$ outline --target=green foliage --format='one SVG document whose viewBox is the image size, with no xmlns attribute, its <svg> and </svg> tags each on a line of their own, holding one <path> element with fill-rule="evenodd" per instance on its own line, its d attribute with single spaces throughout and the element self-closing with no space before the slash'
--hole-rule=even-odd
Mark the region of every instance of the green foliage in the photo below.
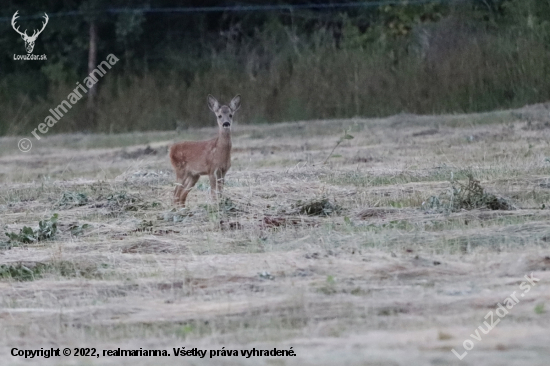
<svg viewBox="0 0 550 366">
<path fill-rule="evenodd" d="M 419 5 L 406 6 L 407 1 L 403 1 L 402 4 L 385 5 L 380 7 L 380 21 L 385 27 L 385 33 L 392 37 L 400 37 L 409 35 L 415 26 L 424 23 L 439 21 L 443 16 L 443 10 L 441 5 L 436 3 L 418 4 Z"/>
<path fill-rule="evenodd" d="M 47 264 L 44 272 L 48 272 L 57 275 L 68 278 L 81 277 L 89 279 L 96 278 L 102 278 L 104 273 L 103 273 L 102 269 L 110 267 L 106 263 L 98 264 L 83 262 L 77 262 L 62 260 L 64 261 L 54 261 Z"/>
<path fill-rule="evenodd" d="M 344 216 L 344 221 L 346 225 L 350 226 L 354 226 L 354 224 L 348 216 Z"/>
<path fill-rule="evenodd" d="M 292 207 L 296 208 L 298 213 L 313 216 L 327 216 L 341 211 L 341 207 L 331 202 L 330 202 L 328 198 L 322 197 L 322 198 L 310 200 L 305 202 L 298 200 Z"/>
<path fill-rule="evenodd" d="M 25 226 L 19 230 L 21 231 L 17 234 L 13 232 L 9 233 L 7 232 L 5 233 L 8 237 L 10 241 L 25 243 L 31 243 L 35 241 L 36 241 L 36 236 L 35 232 L 32 228 Z"/>
<path fill-rule="evenodd" d="M 184 339 L 188 336 L 195 331 L 195 327 L 191 324 L 185 324 L 187 325 L 183 325 L 177 328 L 175 333 L 176 333 L 177 336 Z"/>
<path fill-rule="evenodd" d="M 126 192 L 116 192 L 111 194 L 106 197 L 107 202 L 106 205 L 110 210 L 115 211 L 138 211 L 139 207 L 139 199 L 135 196 Z"/>
<path fill-rule="evenodd" d="M 264 271 L 259 273 L 258 272 L 258 276 L 262 279 L 270 280 L 274 280 L 275 278 L 274 276 L 269 273 L 271 272 Z"/>
<path fill-rule="evenodd" d="M 115 28 L 115 33 L 118 41 L 125 42 L 134 42 L 138 41 L 140 37 L 143 33 L 143 25 L 145 18 L 142 11 L 138 11 L 130 13 L 123 13 L 119 14 Z"/>
<path fill-rule="evenodd" d="M 494 194 L 486 192 L 481 185 L 479 180 L 474 179 L 471 173 L 467 175 L 468 180 L 464 183 L 452 180 L 451 185 L 451 190 L 447 194 L 443 194 L 438 197 L 432 195 L 423 205 L 424 207 L 433 210 L 454 211 L 478 209 L 486 208 L 493 210 L 514 210 L 516 209 L 512 203 L 505 199 Z"/>
<path fill-rule="evenodd" d="M 536 305 L 534 309 L 535 313 L 540 315 L 541 314 L 545 313 L 545 305 L 544 303 L 540 303 Z"/>
<path fill-rule="evenodd" d="M 473 175 L 469 175 L 467 183 L 455 182 L 452 187 L 453 192 L 452 195 L 452 209 L 457 211 L 463 209 L 468 210 L 482 208 L 488 208 L 492 210 L 511 210 L 515 209 L 513 205 L 504 199 L 496 196 L 496 195 L 485 192 L 479 181 L 474 179 Z"/>
<path fill-rule="evenodd" d="M 5 232 L 6 236 L 8 236 L 10 243 L 32 243 L 46 240 L 51 239 L 56 235 L 57 229 L 58 214 L 54 214 L 49 220 L 43 220 L 39 221 L 39 226 L 37 230 L 34 230 L 30 227 L 24 226 L 18 233 L 10 232 L 12 233 Z"/>
<path fill-rule="evenodd" d="M 88 224 L 84 224 L 80 225 L 74 224 L 69 227 L 70 233 L 71 231 L 71 235 L 76 236 L 82 235 L 86 229 L 90 228 L 92 226 Z"/>
<path fill-rule="evenodd" d="M 85 263 L 66 261 L 54 261 L 45 263 L 37 262 L 21 262 L 14 264 L 4 264 L 0 265 L 0 279 L 9 279 L 17 281 L 32 281 L 40 278 L 47 274 L 52 274 L 69 278 L 77 277 L 92 278 L 101 278 L 104 274 L 97 264 L 89 263 Z M 109 266 L 103 264 L 101 267 L 105 268 Z"/>
<path fill-rule="evenodd" d="M 135 54 L 134 50 L 143 33 L 143 25 L 145 21 L 145 17 L 142 11 L 138 11 L 130 13 L 122 13 L 118 15 L 115 27 L 116 39 L 124 45 L 124 61 L 127 67 L 130 65 L 130 61 L 134 58 Z"/>
<path fill-rule="evenodd" d="M 362 32 L 360 28 L 347 16 L 344 15 L 342 21 L 342 47 L 345 49 L 356 49 L 358 48 L 363 49 L 374 42 L 380 35 L 378 27 L 372 28 L 367 32 Z"/>
<path fill-rule="evenodd" d="M 88 198 L 86 194 L 85 193 L 75 192 L 69 191 L 71 192 L 64 192 L 57 204 L 60 206 L 68 206 L 72 207 L 77 206 L 82 206 L 88 203 Z"/>
<path fill-rule="evenodd" d="M 384 116 L 405 111 L 420 114 L 470 112 L 517 107 L 550 99 L 550 3 L 537 0 L 499 0 L 417 4 L 405 2 L 373 8 L 322 12 L 298 11 L 291 16 L 269 12 L 240 13 L 214 21 L 208 13 L 144 15 L 141 11 L 129 13 L 108 13 L 107 8 L 128 6 L 118 0 L 87 0 L 78 7 L 72 3 L 56 6 L 56 11 L 85 10 L 86 16 L 67 17 L 63 22 L 51 21 L 37 43 L 37 51 L 48 54 L 48 63 L 17 63 L 7 57 L 0 61 L 4 76 L 0 84 L 0 107 L 3 111 L 0 134 L 25 134 L 36 128 L 36 120 L 44 120 L 50 108 L 57 106 L 86 74 L 89 24 L 94 20 L 99 30 L 98 62 L 111 52 L 121 60 L 98 84 L 96 132 L 118 132 L 183 128 L 208 124 L 204 96 L 212 92 L 224 99 L 231 98 L 237 89 L 245 91 L 246 106 L 238 113 L 239 120 L 254 123 L 323 118 L 341 118 L 357 116 Z M 85 101 L 80 101 L 51 132 L 79 131 L 88 114 Z M 0 45 L 11 54 L 22 47 L 21 40 L 10 31 L 0 37 Z M 21 14 L 33 14 L 44 6 L 36 0 L 32 0 L 19 10 Z M 132 3 L 136 9 L 148 6 Z M 186 31 L 181 34 L 181 24 L 185 24 Z"/>
<path fill-rule="evenodd" d="M 336 281 L 335 277 L 331 275 L 328 275 L 324 284 L 318 288 L 318 291 L 326 295 L 332 295 L 338 292 L 337 290 Z"/>
<path fill-rule="evenodd" d="M 31 266 L 26 265 L 22 263 L 19 263 L 14 265 L 10 265 L 4 264 L 0 265 L 0 279 L 12 279 L 16 281 L 31 281 L 41 277 L 46 267 L 47 266 L 41 263 L 36 263 Z"/>
</svg>

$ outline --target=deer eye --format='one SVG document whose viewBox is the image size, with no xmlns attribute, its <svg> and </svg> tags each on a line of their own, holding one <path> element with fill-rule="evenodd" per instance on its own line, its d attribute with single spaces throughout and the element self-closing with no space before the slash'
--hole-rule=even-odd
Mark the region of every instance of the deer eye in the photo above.
<svg viewBox="0 0 550 366">
<path fill-rule="evenodd" d="M 221 118 L 223 116 L 219 115 L 218 114 L 218 118 Z"/>
<path fill-rule="evenodd" d="M 231 114 L 228 116 L 231 118 L 234 116 Z"/>
</svg>

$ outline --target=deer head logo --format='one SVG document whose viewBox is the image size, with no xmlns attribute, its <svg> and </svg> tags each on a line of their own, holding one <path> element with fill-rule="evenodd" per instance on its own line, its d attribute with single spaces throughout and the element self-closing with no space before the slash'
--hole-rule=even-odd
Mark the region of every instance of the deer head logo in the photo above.
<svg viewBox="0 0 550 366">
<path fill-rule="evenodd" d="M 49 19 L 46 12 L 44 16 L 45 20 L 42 24 L 43 24 L 41 31 L 34 30 L 33 35 L 29 37 L 26 32 L 27 30 L 23 32 L 19 31 L 19 25 L 16 29 L 16 20 L 18 17 L 18 11 L 12 16 L 12 21 L 11 23 L 14 30 L 19 34 L 20 34 L 25 43 L 25 46 L 27 53 L 32 53 L 36 40 L 39 34 L 43 31 L 47 24 Z"/>
</svg>

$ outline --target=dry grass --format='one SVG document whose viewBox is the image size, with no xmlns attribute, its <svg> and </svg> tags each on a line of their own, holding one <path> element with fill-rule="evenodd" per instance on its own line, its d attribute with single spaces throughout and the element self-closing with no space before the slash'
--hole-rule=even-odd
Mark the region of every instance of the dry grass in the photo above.
<svg viewBox="0 0 550 366">
<path fill-rule="evenodd" d="M 13 233 L 59 214 L 55 240 L 0 245 L 0 261 L 5 275 L 0 280 L 0 350 L 4 364 L 28 364 L 9 355 L 9 348 L 72 347 L 169 349 L 180 346 L 218 349 L 285 348 L 294 347 L 296 358 L 235 358 L 194 360 L 195 364 L 223 364 L 476 365 L 545 365 L 548 357 L 550 315 L 541 304 L 550 304 L 547 282 L 550 278 L 550 210 L 549 129 L 545 127 L 544 105 L 521 110 L 475 115 L 425 117 L 401 115 L 387 119 L 314 121 L 267 126 L 235 126 L 233 167 L 227 175 L 226 196 L 219 206 L 209 202 L 208 182 L 203 177 L 189 197 L 189 207 L 176 212 L 171 203 L 174 179 L 165 150 L 170 143 L 184 138 L 204 138 L 216 133 L 213 129 L 193 130 L 174 138 L 168 133 L 114 135 L 54 135 L 41 139 L 27 155 L 17 152 L 15 138 L 0 139 L 0 230 Z M 462 343 L 484 320 L 485 314 L 517 289 L 524 275 L 533 272 L 541 282 L 460 362 L 449 350 L 462 350 Z M 452 209 L 433 203 L 453 193 L 453 183 L 466 184 L 471 173 L 485 192 L 512 203 L 516 210 Z M 149 358 L 105 358 L 85 360 L 74 358 L 40 360 L 39 364 L 152 364 Z M 343 142 L 324 166 L 323 163 L 345 127 L 354 138 Z M 158 365 L 174 365 L 175 358 L 153 360 Z"/>
</svg>

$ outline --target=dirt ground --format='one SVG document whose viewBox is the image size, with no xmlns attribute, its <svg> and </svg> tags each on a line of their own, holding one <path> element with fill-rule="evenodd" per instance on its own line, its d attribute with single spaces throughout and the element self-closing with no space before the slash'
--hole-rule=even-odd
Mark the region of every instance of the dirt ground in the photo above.
<svg viewBox="0 0 550 366">
<path fill-rule="evenodd" d="M 208 178 L 203 177 L 189 196 L 187 208 L 175 209 L 171 202 L 175 179 L 167 155 L 168 146 L 177 141 L 214 137 L 216 129 L 105 135 L 49 135 L 34 143 L 31 152 L 19 152 L 16 137 L 0 138 L 0 298 L 0 352 L 2 365 L 176 365 L 548 365 L 550 361 L 550 143 L 550 105 L 535 105 L 518 110 L 469 115 L 431 116 L 398 115 L 390 118 L 313 121 L 268 125 L 236 125 L 233 129 L 232 167 L 227 176 L 225 196 L 218 205 L 210 201 Z M 44 348 L 95 348 L 101 357 L 59 357 L 26 359 L 11 355 L 12 349 L 29 350 Z M 106 357 L 102 351 L 116 349 L 166 350 L 171 357 Z M 241 357 L 240 350 L 291 350 L 296 356 Z M 174 356 L 174 348 L 207 350 L 205 358 Z M 345 128 L 354 139 L 345 139 L 323 165 Z M 239 351 L 239 356 L 210 356 L 210 350 Z"/>
</svg>

